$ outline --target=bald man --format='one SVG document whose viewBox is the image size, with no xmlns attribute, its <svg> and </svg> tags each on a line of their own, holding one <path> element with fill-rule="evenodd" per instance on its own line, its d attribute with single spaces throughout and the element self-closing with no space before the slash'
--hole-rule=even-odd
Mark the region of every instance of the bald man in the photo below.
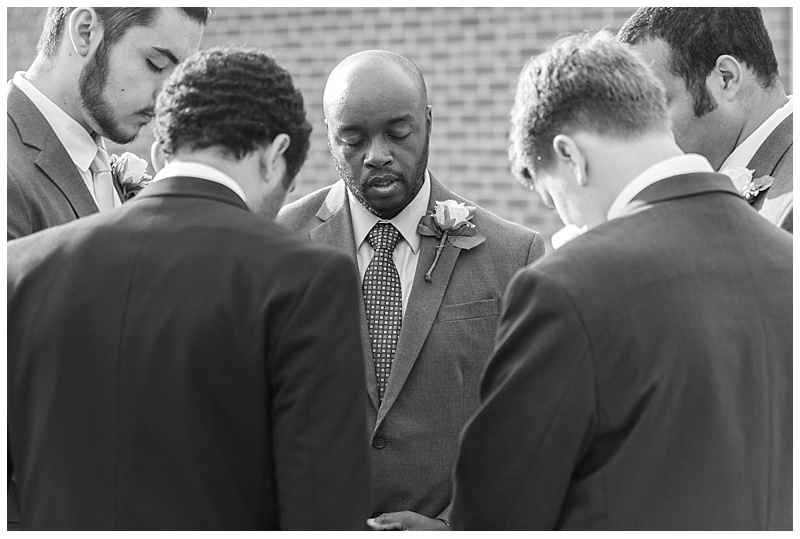
<svg viewBox="0 0 800 539">
<path fill-rule="evenodd" d="M 347 57 L 329 75 L 323 98 L 329 146 L 340 180 L 281 209 L 278 222 L 324 244 L 335 246 L 355 259 L 361 272 L 363 297 L 362 334 L 367 382 L 365 399 L 370 421 L 373 511 L 367 525 L 376 530 L 448 530 L 452 471 L 461 427 L 477 407 L 480 374 L 492 348 L 505 287 L 515 273 L 544 254 L 543 239 L 536 233 L 476 207 L 471 223 L 486 241 L 468 251 L 446 243 L 427 281 L 425 276 L 434 263 L 439 238 L 419 235 L 417 227 L 422 217 L 435 211 L 436 202 L 453 201 L 475 206 L 447 189 L 427 169 L 432 117 L 423 76 L 412 61 L 390 51 L 370 50 Z"/>
</svg>

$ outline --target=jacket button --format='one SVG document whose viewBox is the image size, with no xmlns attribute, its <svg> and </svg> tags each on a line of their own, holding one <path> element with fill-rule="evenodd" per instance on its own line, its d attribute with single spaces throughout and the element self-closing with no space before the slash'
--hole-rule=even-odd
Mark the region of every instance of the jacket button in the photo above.
<svg viewBox="0 0 800 539">
<path fill-rule="evenodd" d="M 377 437 L 373 439 L 372 444 L 376 449 L 382 449 L 386 444 L 386 440 L 381 437 Z"/>
</svg>

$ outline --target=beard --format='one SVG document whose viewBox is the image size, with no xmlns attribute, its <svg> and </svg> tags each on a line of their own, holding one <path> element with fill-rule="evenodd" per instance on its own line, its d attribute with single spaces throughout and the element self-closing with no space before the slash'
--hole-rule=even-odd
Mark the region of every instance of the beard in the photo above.
<svg viewBox="0 0 800 539">
<path fill-rule="evenodd" d="M 118 144 L 126 144 L 132 142 L 138 135 L 138 131 L 132 135 L 126 132 L 115 118 L 111 107 L 104 95 L 108 82 L 109 69 L 108 50 L 105 42 L 101 42 L 93 56 L 82 70 L 79 79 L 79 86 L 80 98 L 85 109 L 98 126 L 100 135 Z"/>
<path fill-rule="evenodd" d="M 390 211 L 382 211 L 374 207 L 365 197 L 363 191 L 363 186 L 371 176 L 384 176 L 389 172 L 379 169 L 370 172 L 362 183 L 356 172 L 349 169 L 345 160 L 336 156 L 333 152 L 329 141 L 329 148 L 334 161 L 334 166 L 340 176 L 345 182 L 351 194 L 367 209 L 372 213 L 383 219 L 390 219 L 402 211 L 417 195 L 424 182 L 429 154 L 430 130 L 427 130 L 425 145 L 408 179 L 405 174 L 393 172 L 390 173 L 409 186 L 408 193 L 398 208 L 394 208 Z"/>
</svg>

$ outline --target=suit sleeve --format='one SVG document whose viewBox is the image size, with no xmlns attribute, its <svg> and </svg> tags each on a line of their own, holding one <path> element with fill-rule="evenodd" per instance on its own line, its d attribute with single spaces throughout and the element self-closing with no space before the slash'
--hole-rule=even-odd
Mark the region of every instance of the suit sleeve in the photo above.
<svg viewBox="0 0 800 539">
<path fill-rule="evenodd" d="M 533 237 L 529 249 L 529 250 L 525 265 L 530 264 L 535 261 L 542 257 L 545 253 L 545 246 L 544 241 L 541 235 L 537 232 L 533 232 Z"/>
<path fill-rule="evenodd" d="M 286 314 L 284 328 L 270 361 L 272 444 L 281 528 L 291 530 L 341 530 L 364 529 L 370 506 L 370 490 L 364 365 L 360 334 L 358 278 L 354 263 L 343 254 L 333 253 L 321 263 L 293 310 Z"/>
<path fill-rule="evenodd" d="M 15 176 L 9 171 L 7 171 L 7 240 L 10 240 L 22 237 L 32 233 L 32 223 L 29 206 L 26 200 Z"/>
<path fill-rule="evenodd" d="M 455 469 L 454 500 L 450 519 L 454 530 L 525 530 L 552 529 L 556 526 L 574 468 L 589 443 L 594 423 L 595 388 L 590 343 L 580 318 L 567 294 L 557 285 L 531 268 L 517 274 L 509 286 L 499 326 L 496 347 L 487 365 L 481 385 L 481 406 L 462 431 L 460 450 Z"/>
</svg>

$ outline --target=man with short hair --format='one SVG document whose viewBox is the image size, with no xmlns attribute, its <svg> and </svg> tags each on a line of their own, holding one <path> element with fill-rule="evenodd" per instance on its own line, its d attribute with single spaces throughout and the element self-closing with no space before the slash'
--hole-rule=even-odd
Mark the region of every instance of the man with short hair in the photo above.
<svg viewBox="0 0 800 539">
<path fill-rule="evenodd" d="M 282 208 L 277 221 L 318 241 L 339 248 L 357 262 L 362 278 L 363 311 L 362 334 L 367 382 L 364 398 L 369 417 L 374 502 L 369 526 L 373 529 L 447 529 L 453 467 L 460 427 L 476 406 L 479 376 L 492 345 L 503 292 L 513 273 L 544 254 L 543 240 L 537 233 L 508 222 L 480 208 L 469 211 L 470 203 L 447 189 L 427 169 L 432 116 L 422 73 L 409 59 L 389 51 L 362 51 L 344 59 L 330 74 L 323 96 L 329 146 L 340 181 Z M 420 228 L 420 220 L 438 208 L 444 227 L 432 236 L 433 228 Z M 474 243 L 478 234 L 486 241 Z"/>
<path fill-rule="evenodd" d="M 125 199 L 120 183 L 112 178 L 104 138 L 122 144 L 131 142 L 152 118 L 156 95 L 162 84 L 178 63 L 196 51 L 209 16 L 209 8 L 61 8 L 48 8 L 36 58 L 27 72 L 18 72 L 8 84 L 7 103 L 7 180 L 7 238 L 14 239 L 100 211 L 118 208 Z"/>
<path fill-rule="evenodd" d="M 512 166 L 523 183 L 531 184 L 566 223 L 589 230 L 517 274 L 509 286 L 494 351 L 481 382 L 481 407 L 463 430 L 455 477 L 452 523 L 455 529 L 518 530 L 547 529 L 792 529 L 792 295 L 792 236 L 758 216 L 703 156 L 682 153 L 670 132 L 664 90 L 640 58 L 606 32 L 563 39 L 527 63 L 519 78 L 510 131 Z"/>
<path fill-rule="evenodd" d="M 631 45 L 649 64 L 665 87 L 669 113 L 677 143 L 684 151 L 698 153 L 708 158 L 715 170 L 731 175 L 737 188 L 766 219 L 790 232 L 793 228 L 793 99 L 785 93 L 779 77 L 777 60 L 759 8 L 680 8 L 648 7 L 637 10 L 626 22 L 617 35 L 620 41 Z"/>
<path fill-rule="evenodd" d="M 8 415 L 9 465 L 18 478 L 23 526 L 27 529 L 362 529 L 370 501 L 362 350 L 359 335 L 358 281 L 355 264 L 341 253 L 302 239 L 272 222 L 308 152 L 310 128 L 301 96 L 288 73 L 263 51 L 236 48 L 202 51 L 180 64 L 157 99 L 154 154 L 157 166 L 168 163 L 134 199 L 115 212 L 100 213 L 8 243 Z"/>
</svg>

